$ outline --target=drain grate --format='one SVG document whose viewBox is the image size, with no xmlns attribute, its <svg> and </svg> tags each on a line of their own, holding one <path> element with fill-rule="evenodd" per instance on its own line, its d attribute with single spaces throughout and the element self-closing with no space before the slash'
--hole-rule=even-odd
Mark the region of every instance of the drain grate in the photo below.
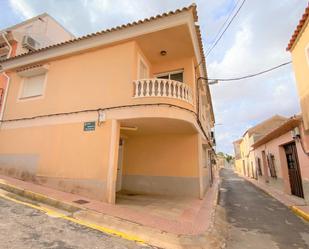
<svg viewBox="0 0 309 249">
<path fill-rule="evenodd" d="M 73 201 L 74 203 L 81 204 L 85 204 L 90 202 L 82 199 L 80 199 L 78 200 Z"/>
</svg>

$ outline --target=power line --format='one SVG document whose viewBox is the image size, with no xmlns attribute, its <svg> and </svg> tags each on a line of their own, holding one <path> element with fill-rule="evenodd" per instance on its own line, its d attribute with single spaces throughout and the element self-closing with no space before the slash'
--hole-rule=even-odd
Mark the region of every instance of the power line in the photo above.
<svg viewBox="0 0 309 249">
<path fill-rule="evenodd" d="M 214 39 L 215 42 L 222 31 L 228 21 L 231 17 L 234 11 L 238 5 L 238 3 L 241 1 L 239 0 L 238 0 L 236 4 L 235 4 L 233 8 L 230 12 L 229 16 L 228 17 L 225 21 L 221 26 Z M 207 49 L 207 54 L 209 50 L 212 45 L 213 44 L 210 44 Z"/>
<path fill-rule="evenodd" d="M 265 74 L 272 71 L 280 68 L 285 66 L 292 63 L 290 62 L 292 61 L 288 61 L 288 62 L 283 63 L 274 67 L 270 68 L 260 72 L 247 75 L 238 77 L 230 78 L 208 78 L 200 77 L 201 79 L 217 81 L 234 81 L 246 79 L 258 76 L 264 74 Z"/>
<path fill-rule="evenodd" d="M 226 27 L 225 28 L 219 37 L 208 51 L 207 50 L 206 57 L 210 54 L 213 49 L 218 43 L 221 39 L 229 27 L 232 23 L 235 18 L 243 6 L 246 1 L 247 0 L 243 0 L 241 4 L 238 9 L 233 16 Z"/>
</svg>

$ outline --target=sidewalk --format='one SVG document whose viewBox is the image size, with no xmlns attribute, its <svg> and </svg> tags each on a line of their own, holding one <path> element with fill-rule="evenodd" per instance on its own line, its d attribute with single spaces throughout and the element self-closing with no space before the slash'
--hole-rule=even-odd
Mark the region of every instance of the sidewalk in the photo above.
<svg viewBox="0 0 309 249">
<path fill-rule="evenodd" d="M 270 187 L 266 184 L 258 181 L 254 179 L 239 175 L 273 197 L 289 208 L 298 215 L 309 222 L 309 206 L 304 199 L 296 197 L 296 196 L 289 195 L 283 192 Z"/>
<path fill-rule="evenodd" d="M 92 222 L 119 231 L 124 232 L 136 237 L 142 237 L 142 240 L 148 243 L 162 246 L 166 242 L 173 244 L 185 243 L 189 244 L 194 242 L 194 238 L 209 231 L 213 222 L 218 189 L 218 177 L 216 177 L 213 187 L 209 189 L 204 199 L 202 200 L 191 198 L 175 198 L 159 196 L 130 196 L 122 195 L 118 197 L 116 205 L 112 205 L 73 194 L 59 191 L 29 182 L 25 182 L 20 180 L 0 175 L 0 188 L 8 189 L 18 189 L 22 192 L 24 196 L 37 198 L 35 200 L 45 199 L 50 200 L 59 206 L 74 210 L 73 217 L 80 220 Z M 79 204 L 75 202 L 81 199 L 85 204 Z M 175 246 L 167 248 L 182 248 Z"/>
</svg>

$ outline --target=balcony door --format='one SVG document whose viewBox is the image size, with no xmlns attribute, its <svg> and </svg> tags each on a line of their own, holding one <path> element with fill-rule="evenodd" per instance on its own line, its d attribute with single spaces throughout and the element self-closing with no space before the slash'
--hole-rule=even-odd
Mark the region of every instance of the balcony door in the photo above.
<svg viewBox="0 0 309 249">
<path fill-rule="evenodd" d="M 156 78 L 163 79 L 176 80 L 174 81 L 182 82 L 184 81 L 183 76 L 183 70 L 180 70 L 176 71 L 170 72 L 159 74 L 156 75 Z"/>
</svg>

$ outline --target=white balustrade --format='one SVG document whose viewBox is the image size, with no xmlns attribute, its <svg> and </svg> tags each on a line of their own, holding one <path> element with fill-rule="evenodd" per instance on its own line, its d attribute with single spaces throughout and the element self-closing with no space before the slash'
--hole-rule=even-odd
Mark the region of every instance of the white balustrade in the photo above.
<svg viewBox="0 0 309 249">
<path fill-rule="evenodd" d="M 159 79 L 156 78 L 152 79 L 142 79 L 134 81 L 134 98 L 149 97 L 163 97 L 174 98 L 183 100 L 192 104 L 192 92 L 190 88 L 187 84 L 180 82 L 172 80 L 164 79 Z"/>
</svg>

